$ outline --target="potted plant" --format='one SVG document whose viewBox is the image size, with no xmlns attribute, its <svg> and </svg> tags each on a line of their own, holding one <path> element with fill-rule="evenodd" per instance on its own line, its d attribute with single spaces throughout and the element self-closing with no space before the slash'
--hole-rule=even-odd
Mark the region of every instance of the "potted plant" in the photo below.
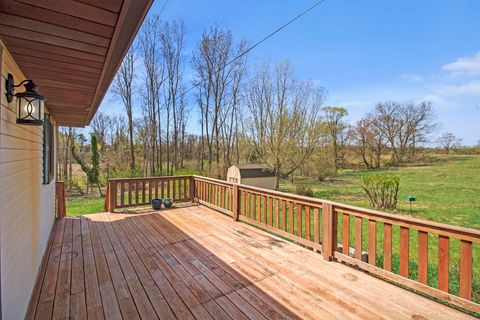
<svg viewBox="0 0 480 320">
<path fill-rule="evenodd" d="M 172 207 L 173 203 L 173 200 L 170 198 L 165 198 L 163 201 L 163 203 L 165 207 L 165 208 L 169 208 Z"/>
<path fill-rule="evenodd" d="M 152 209 L 155 210 L 160 210 L 162 205 L 162 199 L 160 198 L 154 198 L 154 200 L 153 198 L 151 202 L 152 206 Z"/>
</svg>

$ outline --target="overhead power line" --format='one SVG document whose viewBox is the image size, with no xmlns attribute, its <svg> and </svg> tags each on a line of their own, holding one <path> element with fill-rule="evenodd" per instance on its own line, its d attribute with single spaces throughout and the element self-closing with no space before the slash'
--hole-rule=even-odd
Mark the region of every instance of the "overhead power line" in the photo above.
<svg viewBox="0 0 480 320">
<path fill-rule="evenodd" d="M 251 51 L 260 45 L 264 42 L 278 33 L 314 9 L 323 3 L 326 0 L 320 0 L 294 17 L 290 20 L 282 25 L 266 36 L 245 50 L 225 64 L 219 71 L 221 71 L 228 66 L 247 54 L 247 53 Z M 192 90 L 198 87 L 202 83 L 197 83 L 191 87 L 187 90 L 183 92 L 182 96 L 183 96 Z"/>
</svg>

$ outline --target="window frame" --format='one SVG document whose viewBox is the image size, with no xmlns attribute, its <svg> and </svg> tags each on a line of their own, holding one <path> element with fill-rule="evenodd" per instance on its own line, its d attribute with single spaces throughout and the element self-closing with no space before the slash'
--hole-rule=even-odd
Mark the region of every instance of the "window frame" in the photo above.
<svg viewBox="0 0 480 320">
<path fill-rule="evenodd" d="M 54 138 L 54 129 L 55 127 L 51 120 L 51 115 L 46 112 L 44 117 L 43 132 L 43 156 L 42 158 L 43 162 L 42 166 L 43 174 L 43 184 L 46 185 L 50 184 L 54 177 L 54 159 L 55 155 Z"/>
</svg>

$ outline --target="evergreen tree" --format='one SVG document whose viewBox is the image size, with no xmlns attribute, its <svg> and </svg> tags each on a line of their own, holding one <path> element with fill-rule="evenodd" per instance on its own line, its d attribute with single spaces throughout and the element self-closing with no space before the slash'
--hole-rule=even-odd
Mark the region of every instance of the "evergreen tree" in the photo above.
<svg viewBox="0 0 480 320">
<path fill-rule="evenodd" d="M 100 171 L 99 156 L 97 139 L 95 134 L 91 134 L 90 150 L 91 152 L 91 164 L 90 166 L 85 163 L 76 152 L 75 144 L 71 148 L 72 155 L 76 162 L 80 165 L 82 170 L 87 176 L 87 194 L 88 192 L 88 186 L 93 184 L 97 185 L 100 195 L 103 196 L 101 188 L 99 174 L 100 176 Z"/>
</svg>

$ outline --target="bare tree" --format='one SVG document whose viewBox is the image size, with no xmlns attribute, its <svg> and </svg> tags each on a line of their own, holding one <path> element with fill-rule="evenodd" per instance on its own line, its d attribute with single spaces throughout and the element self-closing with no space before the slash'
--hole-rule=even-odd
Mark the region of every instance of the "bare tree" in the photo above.
<svg viewBox="0 0 480 320">
<path fill-rule="evenodd" d="M 164 65 L 161 54 L 162 50 L 158 38 L 161 37 L 160 28 L 160 21 L 158 16 L 153 16 L 145 21 L 142 27 L 139 39 L 139 46 L 144 69 L 144 84 L 141 91 L 142 99 L 142 111 L 144 115 L 144 119 L 148 124 L 145 128 L 147 134 L 145 143 L 147 144 L 149 150 L 144 151 L 150 156 L 150 174 L 155 175 L 157 166 L 162 170 L 162 160 L 156 158 L 161 156 L 161 133 L 162 133 L 160 117 L 160 89 L 164 81 Z"/>
<path fill-rule="evenodd" d="M 133 131 L 133 109 L 134 89 L 135 67 L 135 48 L 132 46 L 127 52 L 121 65 L 117 73 L 117 75 L 113 84 L 113 89 L 115 93 L 121 100 L 127 113 L 130 150 L 130 169 L 135 171 L 135 155 Z"/>
<path fill-rule="evenodd" d="M 322 133 L 320 117 L 321 108 L 324 98 L 324 90 L 315 88 L 311 82 L 299 82 L 295 81 L 290 65 L 286 63 L 276 64 L 273 71 L 267 66 L 257 72 L 255 76 L 248 85 L 247 104 L 249 111 L 247 130 L 248 138 L 258 158 L 274 172 L 276 177 L 275 187 L 278 191 L 281 175 L 289 175 L 302 165 L 318 145 Z"/>
<path fill-rule="evenodd" d="M 337 107 L 324 107 L 323 110 L 324 116 L 325 128 L 330 139 L 332 152 L 332 156 L 335 169 L 336 172 L 342 164 L 343 165 L 345 161 L 345 153 L 346 147 L 352 136 L 351 127 L 346 123 L 345 118 L 348 114 L 348 112 L 345 108 Z"/>
<path fill-rule="evenodd" d="M 357 122 L 356 131 L 356 139 L 361 156 L 363 161 L 365 165 L 368 169 L 379 168 L 381 167 L 381 158 L 382 152 L 385 146 L 385 137 L 383 132 L 377 127 L 376 123 L 377 119 L 374 118 L 372 114 L 367 114 L 364 118 Z"/>
<path fill-rule="evenodd" d="M 182 90 L 183 68 L 183 59 L 185 28 L 183 22 L 164 22 L 160 31 L 160 38 L 162 46 L 163 58 L 166 71 L 166 83 L 164 87 L 164 91 L 165 105 L 167 109 L 167 172 L 173 173 L 174 170 L 178 170 L 178 164 L 179 137 L 181 130 L 181 125 L 184 120 L 180 117 L 186 115 L 180 109 L 184 107 L 183 94 Z M 170 126 L 173 126 L 173 158 L 170 165 Z M 173 118 L 170 124 L 170 116 Z"/>
<path fill-rule="evenodd" d="M 196 96 L 201 112 L 202 144 L 206 145 L 208 158 L 208 171 L 212 173 L 212 164 L 213 160 L 220 166 L 220 155 L 223 150 L 227 149 L 223 158 L 230 162 L 232 135 L 234 128 L 232 124 L 237 116 L 238 104 L 238 92 L 244 71 L 245 55 L 237 59 L 245 50 L 245 41 L 241 42 L 235 46 L 231 32 L 222 30 L 218 27 L 214 27 L 203 33 L 202 38 L 198 45 L 192 61 L 197 77 L 195 84 L 198 90 Z M 217 177 L 225 173 L 227 163 L 223 162 L 223 170 L 217 167 Z"/>
<path fill-rule="evenodd" d="M 414 156 L 416 148 L 423 143 L 427 141 L 428 137 L 434 132 L 437 127 L 435 120 L 435 115 L 431 103 L 428 102 L 400 104 L 392 101 L 382 103 L 378 103 L 375 109 L 374 115 L 376 120 L 375 124 L 384 135 L 392 152 L 392 159 L 393 163 L 402 163 L 407 156 Z"/>
<path fill-rule="evenodd" d="M 462 140 L 454 135 L 453 133 L 449 132 L 445 132 L 439 137 L 437 141 L 441 147 L 445 150 L 446 154 L 449 154 L 452 148 L 456 147 L 460 145 Z"/>
</svg>

